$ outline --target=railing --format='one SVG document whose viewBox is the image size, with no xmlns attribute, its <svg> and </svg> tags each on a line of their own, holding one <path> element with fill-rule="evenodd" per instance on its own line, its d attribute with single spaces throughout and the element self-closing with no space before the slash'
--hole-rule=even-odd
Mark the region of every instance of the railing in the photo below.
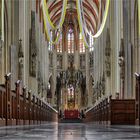
<svg viewBox="0 0 140 140">
<path fill-rule="evenodd" d="M 11 74 L 9 74 L 5 76 L 5 83 L 4 85 L 0 85 L 0 126 L 9 125 L 20 125 L 40 124 L 46 121 L 57 121 L 57 118 L 58 112 L 48 104 L 41 100 L 37 97 L 35 95 L 31 95 L 31 94 L 30 90 L 28 93 L 25 87 L 22 88 L 21 86 L 21 82 L 18 80 L 15 84 L 15 90 L 11 91 Z"/>
<path fill-rule="evenodd" d="M 111 96 L 108 98 L 106 98 L 103 100 L 98 104 L 92 108 L 86 111 L 86 114 L 85 112 L 86 117 L 85 122 L 95 122 L 101 124 L 135 124 L 135 100 L 131 99 L 124 100 L 116 99 L 112 99 Z"/>
</svg>

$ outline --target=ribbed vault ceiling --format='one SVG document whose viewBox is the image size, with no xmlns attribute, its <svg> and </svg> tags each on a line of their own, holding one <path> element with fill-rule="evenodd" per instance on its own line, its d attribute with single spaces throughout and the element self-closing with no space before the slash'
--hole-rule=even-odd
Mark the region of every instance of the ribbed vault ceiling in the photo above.
<svg viewBox="0 0 140 140">
<path fill-rule="evenodd" d="M 88 29 L 89 30 L 94 34 L 96 33 L 102 21 L 102 16 L 105 9 L 105 4 L 106 0 L 84 0 L 82 1 L 83 7 L 83 9 L 85 21 Z M 48 6 L 48 10 L 51 18 L 51 20 L 53 23 L 53 24 L 57 25 L 60 19 L 62 10 L 63 2 L 63 0 L 46 0 Z M 66 21 L 70 21 L 70 17 L 72 21 L 73 21 L 77 19 L 76 1 L 77 0 L 68 0 L 67 9 L 65 20 Z"/>
</svg>

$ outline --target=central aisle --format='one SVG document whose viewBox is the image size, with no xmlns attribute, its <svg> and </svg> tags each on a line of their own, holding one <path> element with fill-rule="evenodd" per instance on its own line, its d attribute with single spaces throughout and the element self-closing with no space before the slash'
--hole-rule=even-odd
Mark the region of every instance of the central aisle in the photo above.
<svg viewBox="0 0 140 140">
<path fill-rule="evenodd" d="M 59 124 L 55 123 L 47 123 L 49 124 L 39 126 L 13 127 L 4 127 L 0 128 L 0 140 L 113 140 L 111 139 L 120 140 L 126 140 L 130 139 L 130 140 L 134 139 L 135 140 L 139 140 L 140 138 L 140 127 L 132 126 L 107 126 L 91 124 L 73 123 L 63 123 Z"/>
</svg>

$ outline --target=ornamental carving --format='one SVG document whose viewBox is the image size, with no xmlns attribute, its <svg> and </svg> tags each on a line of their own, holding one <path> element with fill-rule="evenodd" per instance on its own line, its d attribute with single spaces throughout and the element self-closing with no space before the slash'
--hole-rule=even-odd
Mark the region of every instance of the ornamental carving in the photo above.
<svg viewBox="0 0 140 140">
<path fill-rule="evenodd" d="M 74 55 L 68 55 L 68 64 L 74 63 Z"/>
<path fill-rule="evenodd" d="M 62 62 L 63 58 L 62 55 L 58 54 L 57 57 L 57 67 L 58 69 L 62 69 Z"/>
<path fill-rule="evenodd" d="M 108 27 L 107 30 L 106 41 L 105 54 L 105 63 L 106 73 L 107 77 L 109 77 L 111 73 L 111 57 L 110 59 L 111 53 L 111 49 L 110 36 L 110 32 Z"/>
</svg>

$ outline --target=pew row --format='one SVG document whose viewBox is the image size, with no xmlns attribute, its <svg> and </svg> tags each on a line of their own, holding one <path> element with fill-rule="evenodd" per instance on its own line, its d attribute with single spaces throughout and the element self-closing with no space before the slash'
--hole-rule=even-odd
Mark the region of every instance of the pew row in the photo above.
<svg viewBox="0 0 140 140">
<path fill-rule="evenodd" d="M 52 122 L 56 122 L 58 117 L 58 112 L 52 107 L 47 103 L 41 100 L 37 97 L 34 94 L 33 96 L 29 90 L 27 93 L 26 88 L 21 88 L 21 82 L 18 80 L 15 84 L 15 90 L 12 90 L 11 92 L 11 80 L 10 75 L 6 75 L 5 78 L 5 84 L 1 84 L 0 87 L 0 126 L 15 125 L 26 125 L 39 124 L 44 123 L 49 121 Z"/>
<path fill-rule="evenodd" d="M 124 100 L 118 99 L 111 99 L 111 97 L 110 97 L 103 100 L 98 104 L 92 108 L 86 111 L 85 115 L 86 116 L 85 121 L 86 122 L 95 122 L 101 124 L 106 124 L 127 125 L 134 125 L 135 123 L 135 100 L 133 99 L 122 99 Z"/>
</svg>

